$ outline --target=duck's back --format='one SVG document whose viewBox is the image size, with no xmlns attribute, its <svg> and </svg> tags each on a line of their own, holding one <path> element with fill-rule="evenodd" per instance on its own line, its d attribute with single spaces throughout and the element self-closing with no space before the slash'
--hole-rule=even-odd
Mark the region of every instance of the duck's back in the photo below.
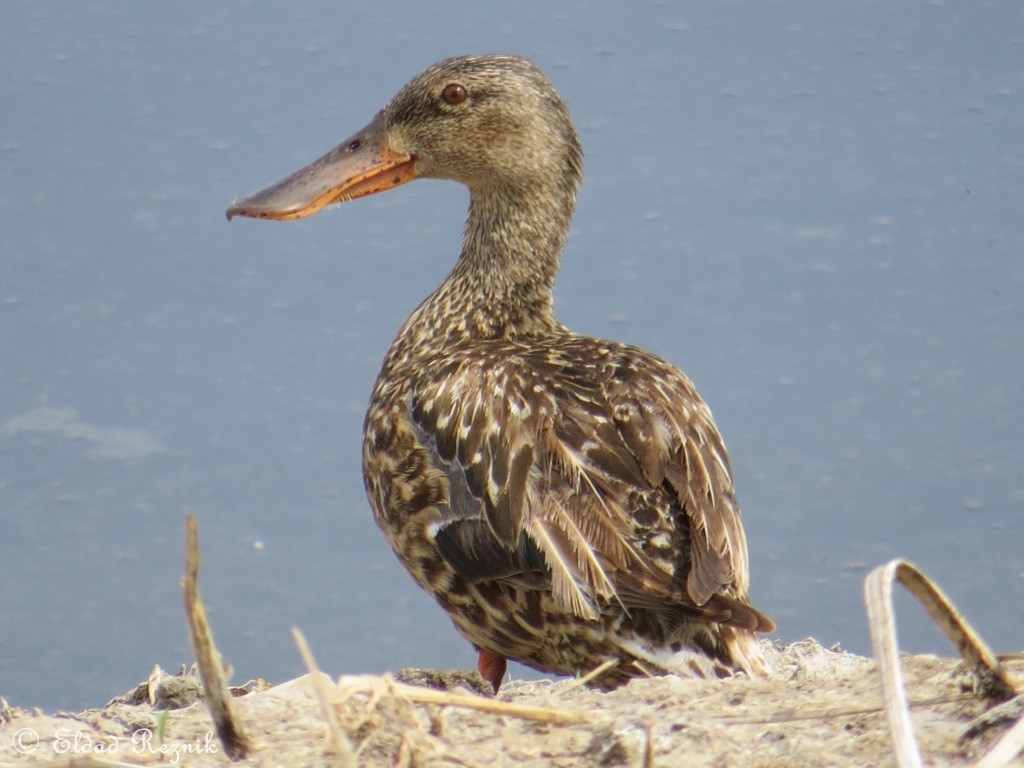
<svg viewBox="0 0 1024 768">
<path fill-rule="evenodd" d="M 480 648 L 556 673 L 583 673 L 612 657 L 625 661 L 606 680 L 677 665 L 669 657 L 694 646 L 724 667 L 758 669 L 753 631 L 770 629 L 771 621 L 748 605 L 746 545 L 725 448 L 707 408 L 688 379 L 671 365 L 637 348 L 566 333 L 516 340 L 474 340 L 389 357 L 378 381 L 366 422 L 364 473 L 375 516 L 401 560 L 420 584 L 441 603 L 468 639 Z"/>
</svg>

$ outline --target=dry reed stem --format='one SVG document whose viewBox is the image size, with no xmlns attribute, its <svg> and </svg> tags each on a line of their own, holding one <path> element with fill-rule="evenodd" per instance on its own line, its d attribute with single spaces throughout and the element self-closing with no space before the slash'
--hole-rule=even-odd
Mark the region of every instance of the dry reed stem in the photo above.
<svg viewBox="0 0 1024 768">
<path fill-rule="evenodd" d="M 558 710 L 552 708 L 518 704 L 479 697 L 474 695 L 421 687 L 398 682 L 385 675 L 383 679 L 394 694 L 411 702 L 452 706 L 550 724 L 572 724 L 593 721 L 593 716 L 587 713 Z M 381 679 L 358 676 L 347 676 L 340 679 L 332 703 L 346 701 L 355 691 L 379 695 L 379 691 L 373 682 Z"/>
<path fill-rule="evenodd" d="M 356 760 L 352 745 L 338 721 L 330 700 L 332 692 L 324 679 L 330 680 L 329 676 L 321 672 L 303 633 L 298 628 L 292 627 L 292 634 L 301 657 L 308 671 L 313 690 L 329 732 L 337 758 L 338 765 L 342 768 L 356 768 Z"/>
<path fill-rule="evenodd" d="M 197 522 L 192 515 L 186 515 L 186 571 L 182 583 L 182 587 L 191 643 L 195 652 L 205 693 L 204 700 L 214 722 L 216 731 L 227 755 L 233 760 L 240 760 L 250 752 L 250 742 L 235 714 L 231 694 L 225 680 L 220 655 L 215 646 L 204 606 L 199 594 L 197 585 L 199 562 Z"/>
<path fill-rule="evenodd" d="M 914 732 L 899 660 L 895 616 L 892 600 L 893 584 L 898 581 L 920 602 L 939 627 L 954 644 L 963 658 L 982 681 L 986 694 L 996 698 L 1005 698 L 1013 695 L 1014 690 L 1004 670 L 993 653 L 939 587 L 913 564 L 903 559 L 896 559 L 873 570 L 865 579 L 864 591 L 874 655 L 880 672 L 886 716 L 894 744 L 897 762 L 900 768 L 921 768 L 922 760 Z M 993 763 L 985 768 L 996 768 L 1004 763 Z"/>
<path fill-rule="evenodd" d="M 619 659 L 608 659 L 581 677 L 577 679 L 561 691 L 562 695 L 585 685 L 619 663 Z"/>
</svg>

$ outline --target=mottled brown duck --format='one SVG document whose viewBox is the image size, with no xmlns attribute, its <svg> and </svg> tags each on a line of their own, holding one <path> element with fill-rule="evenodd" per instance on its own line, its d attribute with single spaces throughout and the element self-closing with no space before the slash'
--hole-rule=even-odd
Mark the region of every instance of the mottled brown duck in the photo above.
<svg viewBox="0 0 1024 768">
<path fill-rule="evenodd" d="M 749 604 L 747 547 L 727 453 L 708 408 L 688 378 L 669 363 L 639 348 L 572 333 L 556 319 L 551 294 L 581 178 L 581 150 L 567 107 L 539 68 L 521 57 L 492 55 L 447 59 L 414 77 L 370 123 L 320 159 L 228 208 L 228 216 L 297 220 L 335 203 L 387 190 L 419 177 L 458 180 L 471 190 L 462 251 L 450 275 L 407 319 L 384 358 L 365 419 L 363 469 L 367 493 L 377 523 L 413 579 L 439 603 L 479 654 L 478 668 L 497 690 L 509 658 L 549 673 L 582 675 L 604 666 L 591 682 L 609 687 L 635 676 L 673 672 L 705 674 L 762 673 L 764 666 L 755 633 L 772 631 L 774 622 Z"/>
</svg>

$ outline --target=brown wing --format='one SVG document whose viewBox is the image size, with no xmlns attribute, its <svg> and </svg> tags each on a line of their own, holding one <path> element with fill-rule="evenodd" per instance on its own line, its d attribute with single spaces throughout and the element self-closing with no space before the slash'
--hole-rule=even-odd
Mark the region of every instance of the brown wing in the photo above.
<svg viewBox="0 0 1024 768">
<path fill-rule="evenodd" d="M 571 336 L 547 346 L 482 345 L 467 356 L 424 373 L 410 406 L 424 446 L 432 450 L 450 483 L 449 518 L 438 527 L 437 543 L 454 567 L 482 579 L 547 572 L 553 592 L 569 609 L 583 617 L 596 618 L 598 601 L 617 601 L 628 607 L 679 607 L 729 622 L 731 595 L 743 599 L 747 581 L 746 548 L 725 451 L 708 411 L 689 381 L 671 365 L 637 349 Z"/>
<path fill-rule="evenodd" d="M 624 443 L 641 461 L 647 481 L 654 487 L 666 483 L 689 522 L 690 558 L 687 588 L 690 597 L 700 606 L 727 585 L 744 595 L 748 588 L 747 545 L 733 486 L 731 468 L 726 450 L 709 410 L 688 378 L 669 364 L 643 351 L 630 349 L 629 354 L 619 356 L 605 384 L 606 394 Z"/>
</svg>

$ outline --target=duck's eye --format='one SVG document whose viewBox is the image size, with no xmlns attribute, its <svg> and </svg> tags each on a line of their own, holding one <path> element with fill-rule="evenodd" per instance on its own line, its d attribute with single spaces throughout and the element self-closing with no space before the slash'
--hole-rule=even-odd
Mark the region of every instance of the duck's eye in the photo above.
<svg viewBox="0 0 1024 768">
<path fill-rule="evenodd" d="M 441 94 L 441 98 L 447 103 L 453 105 L 461 104 L 466 101 L 468 94 L 466 88 L 462 85 L 458 83 L 451 83 L 444 88 Z"/>
</svg>

